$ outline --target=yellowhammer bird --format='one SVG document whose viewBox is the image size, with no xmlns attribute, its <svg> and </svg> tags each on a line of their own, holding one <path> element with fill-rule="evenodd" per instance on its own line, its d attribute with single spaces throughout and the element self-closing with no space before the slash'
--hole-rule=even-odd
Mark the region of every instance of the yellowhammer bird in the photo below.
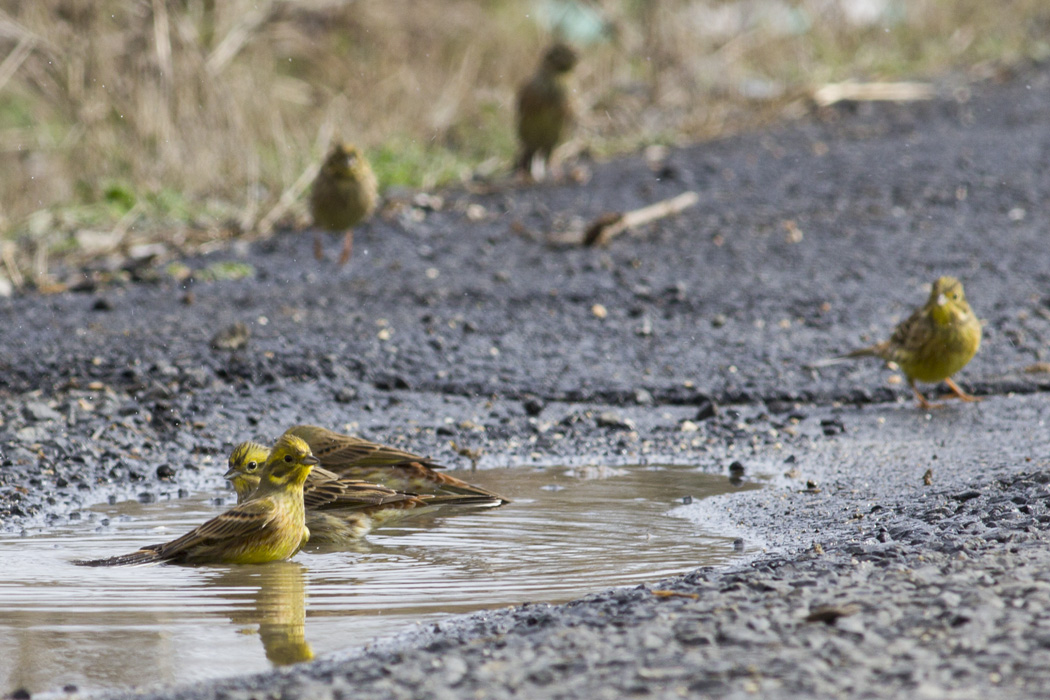
<svg viewBox="0 0 1050 700">
<path fill-rule="evenodd" d="M 351 258 L 353 245 L 353 227 L 371 216 L 376 206 L 378 195 L 378 186 L 376 178 L 367 159 L 352 144 L 336 143 L 326 158 L 313 184 L 310 199 L 311 214 L 315 226 L 334 231 L 345 231 L 343 246 L 339 259 L 340 266 L 344 264 Z M 315 234 L 314 253 L 318 260 L 323 260 L 323 244 L 320 232 Z"/>
<path fill-rule="evenodd" d="M 260 470 L 259 483 L 250 500 L 244 501 L 179 538 L 166 543 L 147 546 L 133 553 L 105 559 L 76 562 L 81 565 L 96 566 L 128 565 L 167 562 L 193 564 L 255 564 L 287 559 L 294 555 L 308 539 L 310 534 L 305 525 L 303 487 L 311 470 L 319 461 L 311 454 L 307 443 L 293 436 L 285 435 L 279 439 Z"/>
<path fill-rule="evenodd" d="M 926 409 L 932 406 L 916 386 L 916 382 L 935 383 L 944 381 L 956 396 L 963 401 L 979 401 L 965 392 L 950 378 L 971 360 L 979 349 L 982 335 L 982 327 L 965 298 L 961 282 L 953 277 L 943 276 L 935 281 L 927 302 L 896 327 L 891 337 L 886 341 L 850 352 L 844 358 L 872 356 L 896 363 L 904 373 L 922 408 Z"/>
<path fill-rule="evenodd" d="M 501 499 L 487 495 L 467 494 L 423 495 L 398 491 L 379 484 L 339 476 L 323 468 L 315 467 L 308 478 L 304 488 L 304 502 L 306 509 L 306 524 L 310 532 L 310 541 L 314 544 L 344 544 L 361 538 L 377 526 L 411 515 L 420 515 L 454 507 L 495 507 L 504 503 Z M 266 462 L 269 449 L 258 443 L 246 442 L 238 445 L 231 454 L 225 478 L 231 481 L 238 495 L 239 503 L 252 498 L 259 483 L 260 465 Z"/>
<path fill-rule="evenodd" d="M 496 499 L 504 503 L 510 500 L 490 491 L 439 471 L 444 466 L 434 463 L 431 459 L 392 447 L 379 444 L 366 439 L 342 434 L 315 425 L 296 425 L 284 433 L 301 438 L 310 446 L 324 468 L 342 477 L 367 480 L 392 488 L 417 493 L 478 495 Z"/>
<path fill-rule="evenodd" d="M 549 165 L 552 152 L 562 139 L 573 117 L 570 97 L 569 74 L 578 61 L 577 53 L 569 46 L 560 42 L 552 45 L 546 52 L 537 72 L 520 87 L 517 98 L 517 128 L 522 147 L 517 163 L 519 170 L 531 175 L 534 156 L 541 155 L 544 168 Z"/>
</svg>

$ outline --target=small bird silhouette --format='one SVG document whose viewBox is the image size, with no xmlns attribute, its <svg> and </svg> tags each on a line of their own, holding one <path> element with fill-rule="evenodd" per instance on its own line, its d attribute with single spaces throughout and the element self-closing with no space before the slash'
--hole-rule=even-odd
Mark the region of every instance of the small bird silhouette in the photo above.
<svg viewBox="0 0 1050 700">
<path fill-rule="evenodd" d="M 343 246 L 339 258 L 339 265 L 345 265 L 352 255 L 353 243 L 353 227 L 370 217 L 375 209 L 378 197 L 378 183 L 369 163 L 355 146 L 339 142 L 334 145 L 325 160 L 313 184 L 310 199 L 310 207 L 314 225 L 332 231 L 345 231 Z M 319 260 L 324 260 L 322 235 L 318 231 L 315 235 L 314 248 L 315 257 Z"/>
<path fill-rule="evenodd" d="M 573 117 L 573 112 L 570 98 L 569 75 L 579 59 L 575 50 L 566 44 L 559 42 L 548 48 L 535 74 L 520 87 L 517 98 L 517 126 L 521 149 L 517 164 L 517 169 L 531 176 L 535 156 L 540 154 L 545 171 L 550 162 L 552 152 L 562 139 Z"/>
</svg>

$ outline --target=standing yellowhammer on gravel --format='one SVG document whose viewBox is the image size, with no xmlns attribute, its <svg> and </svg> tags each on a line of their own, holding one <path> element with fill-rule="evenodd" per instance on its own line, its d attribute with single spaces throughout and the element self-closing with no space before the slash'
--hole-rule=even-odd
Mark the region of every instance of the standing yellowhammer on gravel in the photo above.
<svg viewBox="0 0 1050 700">
<path fill-rule="evenodd" d="M 537 72 L 520 87 L 517 98 L 517 129 L 522 148 L 517 163 L 517 169 L 531 175 L 533 160 L 537 154 L 541 156 L 545 169 L 549 164 L 553 150 L 563 138 L 573 117 L 572 103 L 570 98 L 569 75 L 578 60 L 577 53 L 569 46 L 563 43 L 555 43 L 546 52 Z"/>
<path fill-rule="evenodd" d="M 203 524 L 180 538 L 161 544 L 147 546 L 133 553 L 105 559 L 76 562 L 81 565 L 96 566 L 128 565 L 167 562 L 193 564 L 256 564 L 287 559 L 294 555 L 310 537 L 305 522 L 303 487 L 311 470 L 318 461 L 310 452 L 308 445 L 300 439 L 285 435 L 279 439 L 260 470 L 259 483 L 251 498 Z"/>
<path fill-rule="evenodd" d="M 336 143 L 325 160 L 313 184 L 310 199 L 310 207 L 314 226 L 333 231 L 345 231 L 343 246 L 339 259 L 340 266 L 344 264 L 351 258 L 353 243 L 353 227 L 370 217 L 375 209 L 378 197 L 378 183 L 369 163 L 355 146 L 342 143 Z M 315 255 L 319 261 L 323 259 L 323 243 L 319 231 L 315 238 Z"/>
<path fill-rule="evenodd" d="M 306 509 L 306 524 L 310 532 L 310 543 L 344 545 L 361 538 L 380 525 L 412 515 L 419 515 L 457 507 L 484 508 L 500 506 L 504 501 L 498 497 L 476 494 L 418 494 L 403 492 L 363 480 L 342 477 L 316 466 L 309 476 L 304 488 L 304 501 Z M 240 503 L 250 498 L 259 484 L 260 465 L 266 462 L 269 449 L 258 443 L 246 442 L 236 446 L 229 458 L 229 469 L 224 476 L 234 485 Z"/>
<path fill-rule="evenodd" d="M 957 397 L 964 401 L 979 401 L 965 392 L 950 378 L 971 360 L 979 349 L 982 335 L 981 325 L 965 298 L 961 282 L 954 277 L 944 276 L 935 281 L 926 304 L 914 312 L 904 321 L 898 325 L 889 340 L 850 352 L 845 358 L 872 356 L 896 363 L 904 373 L 922 408 L 928 408 L 932 406 L 916 386 L 916 382 L 935 383 L 944 381 Z"/>
</svg>

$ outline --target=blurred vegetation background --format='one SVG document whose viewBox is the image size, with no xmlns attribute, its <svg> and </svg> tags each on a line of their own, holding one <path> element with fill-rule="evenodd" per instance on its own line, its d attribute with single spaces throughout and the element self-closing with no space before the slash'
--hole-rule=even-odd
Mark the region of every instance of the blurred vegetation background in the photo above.
<svg viewBox="0 0 1050 700">
<path fill-rule="evenodd" d="M 829 81 L 933 78 L 951 71 L 973 80 L 1050 55 L 1050 4 L 1044 0 L 467 0 L 225 0 L 0 0 L 0 245 L 7 276 L 46 275 L 48 255 L 92 255 L 159 243 L 171 248 L 251 233 L 289 187 L 320 159 L 334 135 L 364 147 L 384 188 L 398 185 L 427 188 L 508 169 L 515 153 L 513 118 L 515 88 L 533 71 L 546 44 L 558 34 L 580 47 L 582 58 L 575 80 L 581 117 L 570 148 L 602 156 L 652 143 L 681 143 L 707 139 L 808 112 L 811 89 Z"/>
</svg>

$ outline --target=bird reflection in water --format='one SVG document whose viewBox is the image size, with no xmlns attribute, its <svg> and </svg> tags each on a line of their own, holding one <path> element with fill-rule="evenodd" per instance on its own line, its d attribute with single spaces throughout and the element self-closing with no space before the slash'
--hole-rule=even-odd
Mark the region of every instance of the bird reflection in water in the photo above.
<svg viewBox="0 0 1050 700">
<path fill-rule="evenodd" d="M 252 634 L 257 629 L 267 659 L 275 666 L 288 665 L 313 659 L 314 655 L 309 643 L 305 640 L 305 619 L 306 567 L 296 562 L 283 561 L 255 566 L 234 566 L 207 580 L 207 586 L 226 589 L 219 597 L 235 602 L 227 611 L 233 624 L 247 626 L 242 632 Z"/>
</svg>

